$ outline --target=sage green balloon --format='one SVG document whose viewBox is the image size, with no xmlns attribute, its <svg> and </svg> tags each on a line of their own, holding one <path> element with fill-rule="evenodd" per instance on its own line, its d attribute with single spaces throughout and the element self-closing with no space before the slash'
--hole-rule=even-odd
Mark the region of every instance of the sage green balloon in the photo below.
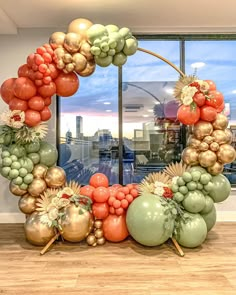
<svg viewBox="0 0 236 295">
<path fill-rule="evenodd" d="M 125 43 L 123 50 L 124 54 L 128 56 L 135 54 L 135 51 L 136 53 L 138 47 L 138 43 L 136 39 L 134 38 L 130 38 L 126 40 Z"/>
<path fill-rule="evenodd" d="M 112 63 L 113 57 L 111 56 L 102 57 L 98 56 L 95 56 L 95 63 L 98 65 L 102 67 L 106 67 L 110 65 Z"/>
<path fill-rule="evenodd" d="M 13 144 L 9 146 L 9 151 L 11 155 L 14 155 L 19 158 L 24 156 L 26 155 L 26 151 L 24 147 L 20 145 L 14 144 Z"/>
<path fill-rule="evenodd" d="M 190 191 L 186 194 L 184 199 L 182 203 L 185 209 L 186 210 L 192 213 L 197 213 L 203 210 L 206 204 L 205 197 L 202 192 L 198 190 L 193 190 L 195 191 Z"/>
<path fill-rule="evenodd" d="M 214 205 L 213 199 L 207 195 L 205 197 L 205 206 L 201 212 L 200 211 L 201 216 L 202 214 L 206 214 L 210 212 L 212 209 Z"/>
<path fill-rule="evenodd" d="M 87 35 L 90 42 L 92 43 L 98 38 L 103 38 L 101 37 L 106 36 L 108 35 L 108 31 L 107 31 L 106 27 L 100 24 L 95 24 L 91 26 L 86 32 Z"/>
<path fill-rule="evenodd" d="M 134 200 L 130 205 L 127 212 L 126 219 L 128 230 L 131 236 L 139 243 L 146 246 L 156 246 L 161 244 L 165 242 L 172 234 L 174 227 L 174 220 L 171 214 L 168 211 L 167 213 L 168 207 L 167 201 L 165 207 L 161 202 L 161 198 L 152 194 L 144 193 Z"/>
<path fill-rule="evenodd" d="M 231 190 L 231 186 L 229 180 L 222 174 L 218 174 L 220 175 L 213 176 L 211 182 L 213 183 L 213 187 L 211 191 L 209 192 L 209 196 L 212 198 L 215 203 L 221 202 L 225 200 L 229 197 Z"/>
<path fill-rule="evenodd" d="M 44 164 L 48 167 L 54 166 L 57 161 L 58 157 L 58 152 L 55 146 L 46 142 L 42 141 L 40 145 L 40 149 L 38 153 L 39 153 L 40 157 L 40 164 Z"/>
<path fill-rule="evenodd" d="M 27 144 L 26 143 L 24 147 L 25 147 L 27 153 L 35 153 L 39 151 L 40 147 L 40 142 L 38 141 L 34 141 L 36 142 L 32 142 Z"/>
<path fill-rule="evenodd" d="M 210 212 L 209 212 L 205 214 L 201 214 L 206 224 L 208 232 L 213 228 L 216 222 L 217 216 L 216 211 L 216 209 L 213 203 L 213 206 Z"/>
<path fill-rule="evenodd" d="M 21 165 L 21 167 L 27 169 L 28 172 L 32 172 L 33 168 L 34 168 L 34 164 L 31 159 L 27 157 L 22 157 L 24 158 L 20 158 L 19 161 Z"/>
<path fill-rule="evenodd" d="M 183 247 L 192 248 L 196 247 L 200 245 L 205 241 L 207 234 L 207 228 L 206 223 L 203 218 L 200 214 L 194 214 L 187 212 L 186 211 L 184 215 L 185 217 L 185 221 L 181 218 L 175 237 L 179 244 L 183 246 Z"/>
<path fill-rule="evenodd" d="M 115 54 L 115 56 L 113 57 L 113 61 L 112 63 L 117 66 L 121 66 L 125 64 L 127 60 L 127 56 L 123 53 L 122 52 Z"/>
<path fill-rule="evenodd" d="M 194 166 L 190 168 L 189 171 L 189 172 L 198 171 L 202 173 L 207 173 L 207 170 L 200 166 Z"/>
<path fill-rule="evenodd" d="M 38 153 L 34 152 L 30 153 L 26 156 L 31 159 L 31 160 L 34 164 L 35 165 L 39 163 L 40 161 L 40 155 Z"/>
</svg>

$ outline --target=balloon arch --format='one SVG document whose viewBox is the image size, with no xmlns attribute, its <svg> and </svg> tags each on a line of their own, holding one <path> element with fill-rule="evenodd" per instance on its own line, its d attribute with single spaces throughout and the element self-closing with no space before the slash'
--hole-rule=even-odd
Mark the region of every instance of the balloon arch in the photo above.
<svg viewBox="0 0 236 295">
<path fill-rule="evenodd" d="M 19 197 L 19 208 L 27 217 L 24 226 L 26 239 L 34 245 L 44 246 L 41 254 L 45 253 L 51 244 L 61 236 L 69 242 L 78 242 L 85 239 L 90 246 L 102 245 L 107 240 L 111 242 L 120 242 L 130 236 L 139 243 L 146 246 L 157 246 L 171 238 L 180 255 L 184 255 L 180 246 L 193 248 L 202 244 L 216 221 L 216 211 L 214 203 L 223 201 L 229 196 L 231 188 L 229 181 L 222 173 L 224 165 L 235 160 L 236 152 L 231 145 L 232 135 L 228 127 L 228 118 L 223 114 L 224 106 L 224 97 L 216 88 L 215 82 L 208 80 L 201 80 L 194 76 L 185 76 L 176 66 L 157 54 L 138 47 L 138 42 L 127 27 L 120 28 L 115 25 L 94 24 L 86 19 L 79 18 L 74 20 L 69 24 L 67 32 L 56 32 L 51 35 L 48 43 L 39 47 L 27 57 L 26 63 L 18 67 L 18 78 L 8 78 L 1 86 L 1 97 L 10 109 L 1 114 L 0 143 L 2 148 L 0 174 L 8 179 L 10 192 Z M 44 140 L 48 130 L 45 122 L 51 118 L 50 104 L 53 95 L 57 94 L 64 97 L 72 96 L 79 89 L 79 76 L 85 77 L 93 74 L 97 66 L 106 67 L 112 64 L 120 67 L 127 61 L 127 57 L 134 54 L 138 50 L 150 54 L 164 61 L 178 71 L 180 77 L 175 87 L 174 95 L 179 104 L 177 118 L 180 123 L 191 126 L 187 146 L 183 151 L 181 163 L 172 163 L 161 172 L 148 174 L 140 184 L 131 183 L 124 186 L 118 184 L 109 186 L 109 179 L 102 173 L 92 174 L 88 185 L 81 187 L 79 183 L 66 181 L 65 171 L 56 165 L 58 153 L 56 148 Z"/>
</svg>

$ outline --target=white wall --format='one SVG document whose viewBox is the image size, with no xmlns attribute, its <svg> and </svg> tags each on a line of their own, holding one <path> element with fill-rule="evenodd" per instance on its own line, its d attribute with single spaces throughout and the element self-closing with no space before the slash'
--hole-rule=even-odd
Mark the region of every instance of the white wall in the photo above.
<svg viewBox="0 0 236 295">
<path fill-rule="evenodd" d="M 18 68 L 23 64 L 26 63 L 26 58 L 30 53 L 35 52 L 36 48 L 48 42 L 50 35 L 58 29 L 20 29 L 17 35 L 0 35 L 0 86 L 7 78 L 16 77 Z M 0 222 L 24 222 L 24 216 L 18 209 L 18 197 L 11 194 L 8 189 L 9 181 L 0 176 L 0 185 L 1 189 L 0 194 Z M 232 192 L 231 196 L 226 201 L 221 204 L 217 204 L 218 220 L 236 220 L 236 192 Z M 56 124 L 56 119 L 54 115 L 49 122 L 49 133 L 47 139 L 48 142 L 55 144 L 56 134 L 55 130 Z M 7 108 L 7 105 L 0 99 L 0 112 Z M 52 110 L 55 114 L 55 97 Z"/>
</svg>

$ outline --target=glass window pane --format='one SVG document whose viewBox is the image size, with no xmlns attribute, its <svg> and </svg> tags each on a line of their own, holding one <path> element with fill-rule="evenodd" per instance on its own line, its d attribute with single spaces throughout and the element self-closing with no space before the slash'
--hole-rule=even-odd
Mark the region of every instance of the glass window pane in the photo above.
<svg viewBox="0 0 236 295">
<path fill-rule="evenodd" d="M 118 72 L 117 67 L 113 66 L 105 68 L 101 68 L 97 65 L 95 73 L 88 77 L 83 78 L 79 76 L 80 86 L 76 94 L 68 98 L 59 98 L 60 130 L 60 139 L 59 152 L 60 150 L 59 164 L 66 172 L 67 176 L 67 180 L 74 180 L 84 185 L 87 184 L 91 175 L 96 172 L 100 172 L 107 175 L 111 184 L 118 182 L 118 81 Z"/>
</svg>

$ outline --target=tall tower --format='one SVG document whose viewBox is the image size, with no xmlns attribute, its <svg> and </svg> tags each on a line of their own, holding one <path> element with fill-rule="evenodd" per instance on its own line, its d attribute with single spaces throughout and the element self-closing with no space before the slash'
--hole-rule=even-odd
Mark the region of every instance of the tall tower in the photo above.
<svg viewBox="0 0 236 295">
<path fill-rule="evenodd" d="M 83 120 L 82 116 L 76 116 L 76 138 L 79 139 L 80 139 L 83 133 Z"/>
</svg>

